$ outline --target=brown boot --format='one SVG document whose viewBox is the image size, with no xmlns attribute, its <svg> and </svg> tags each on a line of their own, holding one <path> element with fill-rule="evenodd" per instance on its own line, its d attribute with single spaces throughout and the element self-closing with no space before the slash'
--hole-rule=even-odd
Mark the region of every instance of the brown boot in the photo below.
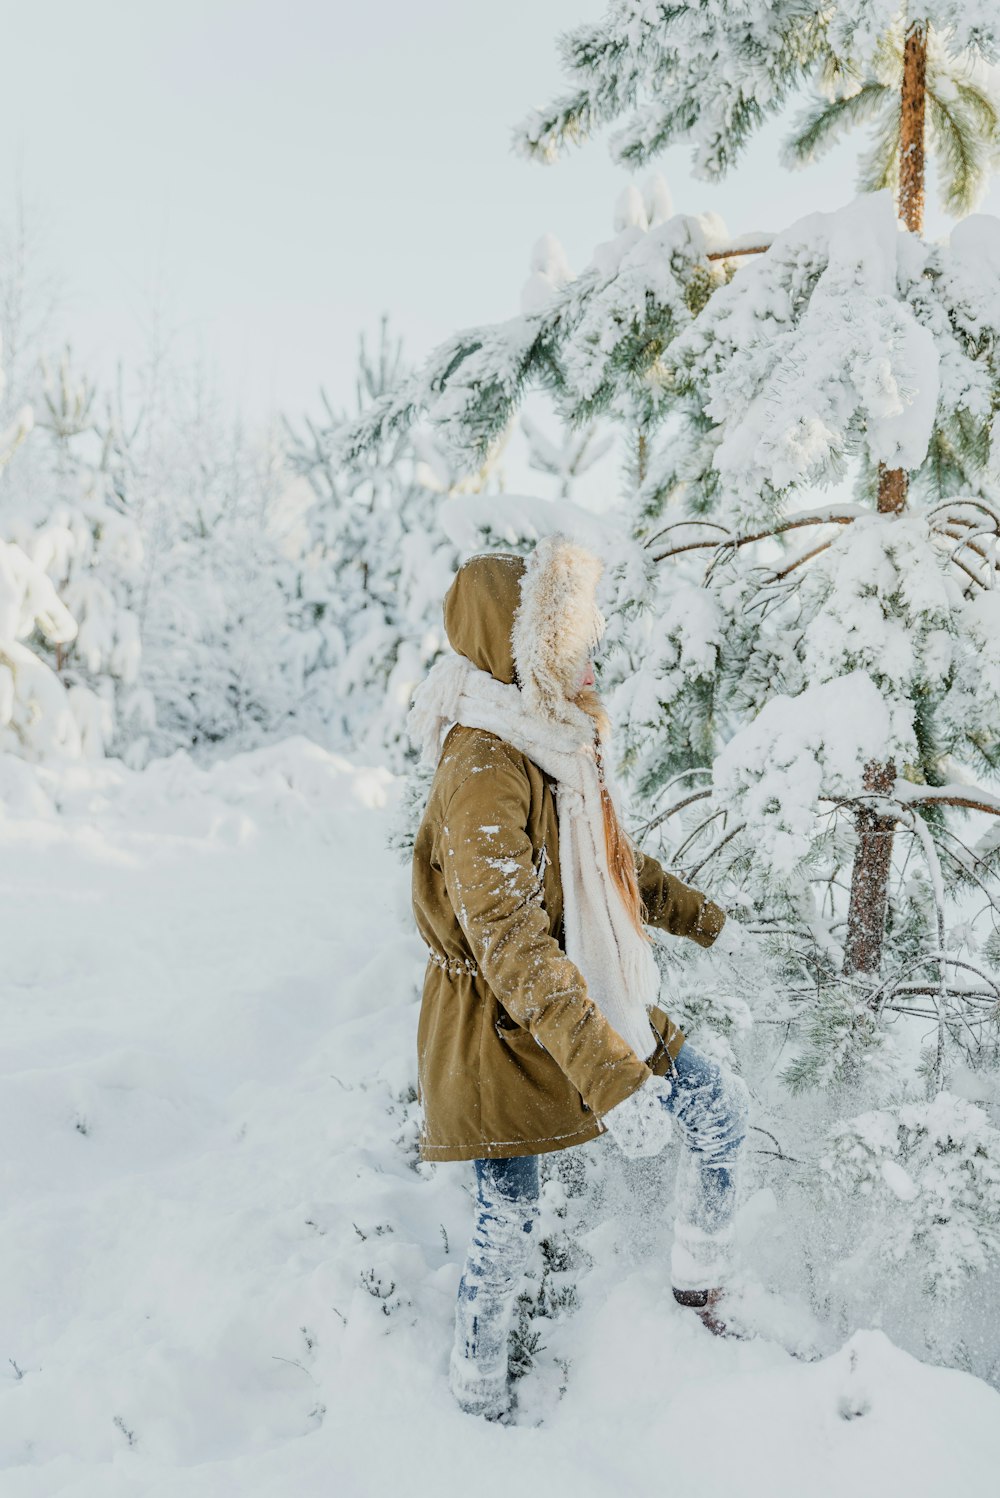
<svg viewBox="0 0 1000 1498">
<path fill-rule="evenodd" d="M 713 1335 L 733 1339 L 746 1340 L 745 1335 L 728 1324 L 722 1317 L 719 1311 L 720 1302 L 724 1301 L 725 1292 L 723 1287 L 714 1287 L 706 1290 L 673 1290 L 674 1298 L 680 1305 L 694 1309 L 702 1323 Z"/>
</svg>

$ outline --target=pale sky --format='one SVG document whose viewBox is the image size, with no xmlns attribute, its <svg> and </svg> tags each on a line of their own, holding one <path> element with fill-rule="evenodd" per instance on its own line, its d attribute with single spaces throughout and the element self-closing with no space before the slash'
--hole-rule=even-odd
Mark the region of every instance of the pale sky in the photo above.
<svg viewBox="0 0 1000 1498">
<path fill-rule="evenodd" d="M 0 218 L 10 220 L 19 187 L 44 228 L 45 257 L 68 296 L 62 318 L 83 363 L 107 371 L 119 355 L 135 360 L 157 298 L 187 348 L 205 353 L 231 399 L 255 417 L 277 406 L 294 417 L 316 406 L 321 381 L 337 403 L 350 399 L 357 336 L 388 310 L 415 360 L 460 327 L 513 314 L 534 240 L 551 230 L 580 270 L 595 243 L 610 236 L 614 199 L 630 177 L 612 166 L 602 137 L 549 169 L 525 163 L 510 148 L 510 129 L 529 105 L 544 103 L 562 88 L 553 41 L 562 29 L 600 16 L 603 0 L 508 0 L 488 7 L 463 0 L 390 0 L 364 5 L 308 0 L 87 0 L 54 0 L 44 5 L 10 7 L 4 22 L 5 71 L 0 136 Z M 712 187 L 690 178 L 684 148 L 673 148 L 659 163 L 679 211 L 719 210 L 734 233 L 782 227 L 800 214 L 849 200 L 860 135 L 808 171 L 791 174 L 777 166 L 775 131 L 768 132 L 731 179 Z M 997 189 L 985 206 L 998 211 Z"/>
</svg>

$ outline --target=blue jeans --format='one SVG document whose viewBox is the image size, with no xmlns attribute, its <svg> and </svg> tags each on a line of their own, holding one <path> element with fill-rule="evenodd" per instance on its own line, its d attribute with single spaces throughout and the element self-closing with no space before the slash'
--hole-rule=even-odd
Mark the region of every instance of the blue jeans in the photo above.
<svg viewBox="0 0 1000 1498">
<path fill-rule="evenodd" d="M 686 1144 L 677 1173 L 675 1225 L 670 1274 L 675 1290 L 701 1290 L 723 1285 L 732 1268 L 732 1221 L 738 1189 L 736 1165 L 746 1132 L 748 1093 L 743 1081 L 685 1043 L 668 1074 L 673 1086 L 666 1105 Z M 474 1369 L 482 1387 L 499 1386 L 505 1377 L 507 1341 L 515 1297 L 530 1250 L 539 1209 L 539 1156 L 476 1159 L 477 1207 L 473 1233 L 459 1286 L 452 1367 L 453 1388 Z"/>
</svg>

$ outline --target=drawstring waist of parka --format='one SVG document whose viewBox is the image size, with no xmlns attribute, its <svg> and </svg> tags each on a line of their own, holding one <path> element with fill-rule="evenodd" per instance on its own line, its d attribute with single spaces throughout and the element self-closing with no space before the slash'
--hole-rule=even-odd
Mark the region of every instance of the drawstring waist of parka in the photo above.
<svg viewBox="0 0 1000 1498">
<path fill-rule="evenodd" d="M 451 958 L 433 948 L 428 948 L 428 961 L 442 969 L 450 976 L 458 976 L 462 975 L 481 976 L 480 970 L 475 962 L 468 958 Z"/>
<path fill-rule="evenodd" d="M 425 944 L 429 961 L 451 976 L 470 975 L 474 977 L 482 975 L 481 970 L 471 958 L 451 957 Z M 564 951 L 564 944 L 562 936 L 563 927 L 561 918 L 553 935 L 560 948 Z"/>
</svg>

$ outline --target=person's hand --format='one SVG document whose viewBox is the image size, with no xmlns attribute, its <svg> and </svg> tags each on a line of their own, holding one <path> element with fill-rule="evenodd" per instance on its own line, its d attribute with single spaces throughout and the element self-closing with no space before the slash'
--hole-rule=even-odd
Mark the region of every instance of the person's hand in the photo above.
<svg viewBox="0 0 1000 1498">
<path fill-rule="evenodd" d="M 729 958 L 737 958 L 748 955 L 748 949 L 753 939 L 749 931 L 731 916 L 727 916 L 726 920 L 709 950 Z"/>
<path fill-rule="evenodd" d="M 672 1129 L 672 1121 L 666 1105 L 672 1091 L 671 1082 L 666 1078 L 652 1073 L 637 1089 L 603 1116 L 604 1124 L 621 1151 L 629 1158 L 651 1156 L 660 1152 L 670 1140 Z"/>
</svg>

